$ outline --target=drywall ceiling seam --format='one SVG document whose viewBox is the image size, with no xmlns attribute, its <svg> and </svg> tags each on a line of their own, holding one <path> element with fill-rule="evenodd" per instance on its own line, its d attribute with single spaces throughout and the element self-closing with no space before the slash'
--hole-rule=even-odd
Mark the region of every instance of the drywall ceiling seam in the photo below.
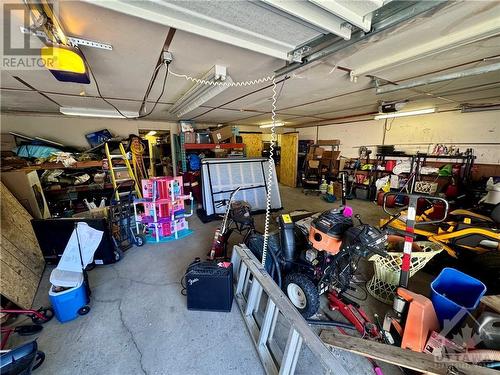
<svg viewBox="0 0 500 375">
<path fill-rule="evenodd" d="M 37 93 L 46 99 L 50 101 L 60 107 L 60 105 L 59 103 L 48 96 L 41 92 L 37 89 L 19 77 L 17 76 L 13 76 L 14 80 L 15 79 L 19 82 L 32 90 L 32 91 Z"/>
</svg>

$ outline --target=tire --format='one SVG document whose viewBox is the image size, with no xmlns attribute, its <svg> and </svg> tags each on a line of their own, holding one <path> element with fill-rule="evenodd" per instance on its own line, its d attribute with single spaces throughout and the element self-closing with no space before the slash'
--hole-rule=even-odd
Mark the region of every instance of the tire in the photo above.
<svg viewBox="0 0 500 375">
<path fill-rule="evenodd" d="M 36 361 L 32 368 L 32 372 L 33 371 L 40 367 L 44 361 L 45 359 L 45 353 L 41 351 L 37 351 L 35 358 L 35 362 Z"/>
<path fill-rule="evenodd" d="M 84 306 L 80 308 L 77 312 L 78 314 L 83 316 L 84 315 L 88 314 L 90 311 L 90 307 L 88 306 Z"/>
<path fill-rule="evenodd" d="M 28 336 L 40 333 L 43 329 L 42 325 L 35 324 L 37 325 L 26 325 L 18 326 L 15 328 L 15 332 L 20 336 Z"/>
<path fill-rule="evenodd" d="M 292 303 L 294 305 L 304 318 L 309 318 L 315 314 L 318 310 L 320 305 L 319 294 L 316 285 L 305 275 L 297 273 L 292 273 L 286 276 L 283 289 Z"/>
<path fill-rule="evenodd" d="M 492 295 L 500 294 L 500 252 L 496 251 L 492 251 L 487 253 L 476 255 L 470 263 L 470 266 L 467 271 L 470 275 L 477 278 L 485 284 L 487 288 L 487 294 Z"/>
<path fill-rule="evenodd" d="M 42 308 L 38 310 L 45 318 L 46 319 L 41 319 L 34 315 L 31 318 L 33 323 L 37 325 L 43 324 L 49 321 L 53 318 L 54 314 L 54 312 L 52 308 Z"/>
<path fill-rule="evenodd" d="M 135 242 L 136 246 L 141 247 L 146 243 L 146 238 L 143 234 L 139 234 L 135 236 Z"/>
</svg>

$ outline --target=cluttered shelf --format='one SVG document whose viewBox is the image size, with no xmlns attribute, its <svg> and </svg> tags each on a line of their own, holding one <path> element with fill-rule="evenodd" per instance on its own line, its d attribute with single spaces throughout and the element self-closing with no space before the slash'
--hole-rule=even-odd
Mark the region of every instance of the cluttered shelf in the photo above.
<svg viewBox="0 0 500 375">
<path fill-rule="evenodd" d="M 97 168 L 102 168 L 102 160 L 89 160 L 87 161 L 78 161 L 74 164 L 67 166 L 63 165 L 63 163 L 57 162 L 47 162 L 39 164 L 35 164 L 27 166 L 19 169 L 24 170 L 42 170 L 65 169 L 74 169 Z"/>
<path fill-rule="evenodd" d="M 51 187 L 43 189 L 44 193 L 55 193 L 76 192 L 80 192 L 96 190 L 102 190 L 106 189 L 108 190 L 115 189 L 111 183 L 100 184 L 94 183 L 92 184 L 87 184 L 71 186 L 63 187 L 53 187 L 54 185 Z"/>
<path fill-rule="evenodd" d="M 190 150 L 211 149 L 228 149 L 239 148 L 244 149 L 246 144 L 242 143 L 223 143 L 219 144 L 209 143 L 205 144 L 197 143 L 185 143 L 184 146 L 186 150 Z"/>
</svg>

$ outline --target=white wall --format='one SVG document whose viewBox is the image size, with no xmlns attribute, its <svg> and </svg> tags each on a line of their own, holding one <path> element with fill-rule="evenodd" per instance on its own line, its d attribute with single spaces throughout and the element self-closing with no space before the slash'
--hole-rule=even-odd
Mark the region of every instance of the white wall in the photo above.
<svg viewBox="0 0 500 375">
<path fill-rule="evenodd" d="M 500 143 L 500 112 L 495 111 L 473 113 L 448 112 L 417 116 L 388 119 L 385 140 L 385 144 L 395 144 L 397 149 L 404 150 L 408 152 L 432 152 L 433 144 L 442 143 L 446 145 L 454 145 L 464 151 L 468 148 L 473 148 L 477 157 L 476 163 L 495 164 L 500 164 L 500 145 L 482 145 L 477 143 Z M 357 147 L 365 145 L 373 145 L 382 144 L 385 120 L 371 121 L 366 121 L 320 126 L 318 132 L 318 139 L 340 139 L 342 155 L 349 157 L 357 157 Z M 309 139 L 316 140 L 316 127 L 299 128 L 300 139 Z"/>
<path fill-rule="evenodd" d="M 126 137 L 130 134 L 137 134 L 139 129 L 170 130 L 175 133 L 177 132 L 177 123 L 150 121 L 118 119 L 67 117 L 56 115 L 22 114 L 23 115 L 2 113 L 1 118 L 0 129 L 2 133 L 13 131 L 33 137 L 37 136 L 60 142 L 68 146 L 72 146 L 84 148 L 90 148 L 84 134 L 103 129 L 108 129 L 113 135 Z"/>
<path fill-rule="evenodd" d="M 3 133 L 13 131 L 34 137 L 37 136 L 59 142 L 69 146 L 73 146 L 88 149 L 89 145 L 84 135 L 91 132 L 104 129 L 108 129 L 113 135 L 126 137 L 130 134 L 137 134 L 139 129 L 164 130 L 170 130 L 172 134 L 178 133 L 178 125 L 174 122 L 148 121 L 144 120 L 68 117 L 59 115 L 41 114 L 20 114 L 2 113 L 0 117 L 0 131 Z M 249 131 L 266 133 L 270 133 L 270 129 L 261 129 L 257 126 L 237 125 L 240 131 Z M 215 124 L 196 123 L 196 129 L 201 129 Z M 294 129 L 281 127 L 277 128 L 277 132 L 281 133 L 289 131 L 294 131 Z"/>
</svg>

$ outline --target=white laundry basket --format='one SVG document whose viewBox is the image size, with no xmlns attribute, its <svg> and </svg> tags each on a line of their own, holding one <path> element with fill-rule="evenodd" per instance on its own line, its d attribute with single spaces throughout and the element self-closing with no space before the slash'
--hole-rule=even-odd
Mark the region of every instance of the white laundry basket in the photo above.
<svg viewBox="0 0 500 375">
<path fill-rule="evenodd" d="M 392 304 L 399 282 L 403 252 L 389 252 L 386 258 L 375 254 L 368 259 L 374 262 L 374 276 L 366 283 L 367 291 L 376 299 L 387 304 Z M 423 251 L 412 252 L 410 272 L 410 277 L 425 266 L 432 258 L 444 249 L 442 245 L 428 241 L 418 241 L 414 243 L 419 246 Z"/>
</svg>

